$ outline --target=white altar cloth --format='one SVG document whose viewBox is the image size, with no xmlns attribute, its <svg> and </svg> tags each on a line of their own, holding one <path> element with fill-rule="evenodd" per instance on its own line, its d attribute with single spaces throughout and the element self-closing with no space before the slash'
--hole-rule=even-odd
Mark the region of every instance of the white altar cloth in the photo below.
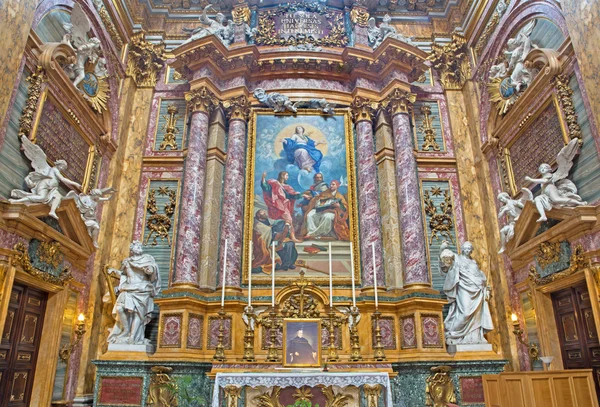
<svg viewBox="0 0 600 407">
<path fill-rule="evenodd" d="M 291 372 L 283 371 L 276 373 L 217 373 L 214 386 L 212 404 L 213 407 L 219 406 L 220 389 L 229 385 L 242 386 L 248 386 L 254 388 L 261 386 L 269 387 L 278 386 L 282 388 L 289 387 L 294 387 L 299 388 L 305 386 L 313 387 L 317 385 L 323 385 L 327 386 L 334 385 L 342 388 L 350 385 L 358 387 L 366 384 L 371 385 L 380 384 L 383 388 L 384 392 L 385 407 L 393 407 L 391 393 L 389 375 L 385 372 L 323 372 L 319 371 L 311 372 Z"/>
</svg>

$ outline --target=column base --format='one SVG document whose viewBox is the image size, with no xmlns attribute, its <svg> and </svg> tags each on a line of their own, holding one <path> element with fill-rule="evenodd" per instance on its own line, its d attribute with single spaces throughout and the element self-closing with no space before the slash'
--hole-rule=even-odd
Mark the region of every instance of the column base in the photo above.
<svg viewBox="0 0 600 407">
<path fill-rule="evenodd" d="M 173 282 L 170 287 L 180 289 L 184 289 L 197 290 L 199 287 L 199 285 L 194 283 L 188 282 Z"/>
</svg>

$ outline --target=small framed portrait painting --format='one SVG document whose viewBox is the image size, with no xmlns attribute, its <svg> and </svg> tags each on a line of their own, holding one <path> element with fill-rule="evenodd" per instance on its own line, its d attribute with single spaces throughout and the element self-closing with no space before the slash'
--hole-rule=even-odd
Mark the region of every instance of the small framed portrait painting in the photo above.
<svg viewBox="0 0 600 407">
<path fill-rule="evenodd" d="M 283 324 L 283 367 L 320 367 L 321 363 L 321 319 L 284 319 Z"/>
</svg>

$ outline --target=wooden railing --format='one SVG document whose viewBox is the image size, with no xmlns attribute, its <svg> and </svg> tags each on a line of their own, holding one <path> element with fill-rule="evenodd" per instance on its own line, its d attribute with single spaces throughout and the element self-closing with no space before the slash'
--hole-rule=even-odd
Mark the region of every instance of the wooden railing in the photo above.
<svg viewBox="0 0 600 407">
<path fill-rule="evenodd" d="M 599 405 L 591 369 L 582 369 L 579 370 L 543 371 L 537 372 L 508 372 L 497 375 L 483 375 L 483 381 L 486 407 L 598 407 Z"/>
</svg>

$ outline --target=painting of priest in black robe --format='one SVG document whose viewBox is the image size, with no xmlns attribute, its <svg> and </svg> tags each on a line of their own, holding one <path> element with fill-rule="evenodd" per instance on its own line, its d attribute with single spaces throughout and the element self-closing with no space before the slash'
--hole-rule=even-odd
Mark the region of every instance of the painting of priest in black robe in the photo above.
<svg viewBox="0 0 600 407">
<path fill-rule="evenodd" d="M 318 322 L 288 322 L 286 333 L 286 346 L 285 350 L 286 356 L 286 365 L 311 366 L 318 366 L 320 356 L 318 350 L 318 342 L 319 338 L 317 334 L 318 330 Z"/>
</svg>

